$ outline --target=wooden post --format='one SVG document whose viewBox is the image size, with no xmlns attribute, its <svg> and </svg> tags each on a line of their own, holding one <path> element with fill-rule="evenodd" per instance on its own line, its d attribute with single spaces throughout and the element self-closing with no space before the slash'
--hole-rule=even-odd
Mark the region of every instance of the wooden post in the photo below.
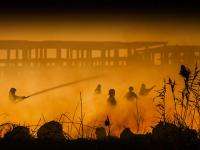
<svg viewBox="0 0 200 150">
<path fill-rule="evenodd" d="M 70 53 L 69 49 L 66 49 L 66 59 L 69 59 L 70 55 Z"/>
<path fill-rule="evenodd" d="M 47 59 L 47 49 L 45 48 L 43 48 L 43 58 L 46 59 Z"/>
<path fill-rule="evenodd" d="M 57 59 L 61 59 L 61 49 L 59 48 L 57 48 L 56 53 L 56 57 Z"/>
<path fill-rule="evenodd" d="M 39 51 L 37 47 L 35 50 L 35 52 L 36 58 L 37 60 L 39 55 L 38 54 L 39 52 L 37 51 Z"/>
<path fill-rule="evenodd" d="M 17 60 L 19 56 L 18 55 L 18 49 L 16 49 L 16 57 L 15 55 L 16 59 Z"/>
<path fill-rule="evenodd" d="M 33 49 L 28 49 L 28 59 L 31 59 L 32 58 L 31 54 L 31 50 Z"/>
<path fill-rule="evenodd" d="M 40 51 L 40 55 L 39 58 L 42 59 L 43 57 L 43 49 L 41 48 L 38 50 Z"/>
<path fill-rule="evenodd" d="M 7 60 L 10 60 L 10 49 L 7 49 Z"/>
</svg>

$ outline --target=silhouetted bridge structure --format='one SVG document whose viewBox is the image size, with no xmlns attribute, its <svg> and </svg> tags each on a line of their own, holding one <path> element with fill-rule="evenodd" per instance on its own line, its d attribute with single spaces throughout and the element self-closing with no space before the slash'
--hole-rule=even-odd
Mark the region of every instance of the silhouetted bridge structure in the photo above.
<svg viewBox="0 0 200 150">
<path fill-rule="evenodd" d="M 152 65 L 159 66 L 176 64 L 185 63 L 194 63 L 200 61 L 200 46 L 171 46 L 164 42 L 92 42 L 64 41 L 0 41 L 0 68 L 7 67 L 5 68 L 16 67 L 51 67 L 55 66 L 68 67 L 101 67 L 128 66 L 132 66 L 140 64 L 143 65 Z"/>
</svg>

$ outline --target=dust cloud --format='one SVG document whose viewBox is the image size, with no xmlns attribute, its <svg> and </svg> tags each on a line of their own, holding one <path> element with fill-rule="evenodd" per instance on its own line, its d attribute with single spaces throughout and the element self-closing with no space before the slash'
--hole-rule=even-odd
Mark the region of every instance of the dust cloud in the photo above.
<svg viewBox="0 0 200 150">
<path fill-rule="evenodd" d="M 124 127 L 129 127 L 135 132 L 137 131 L 136 118 L 136 102 L 127 101 L 124 97 L 130 85 L 134 87 L 134 91 L 138 94 L 141 84 L 145 83 L 148 88 L 156 84 L 156 88 L 147 96 L 138 98 L 138 104 L 139 112 L 142 118 L 142 122 L 140 128 L 140 133 L 151 131 L 151 126 L 158 121 L 158 114 L 156 111 L 153 101 L 153 97 L 155 97 L 155 90 L 161 88 L 163 79 L 166 77 L 179 78 L 177 70 L 166 70 L 162 71 L 158 68 L 128 68 L 103 69 L 105 70 L 90 68 L 92 69 L 76 68 L 55 68 L 57 67 L 49 69 L 37 69 L 27 68 L 21 71 L 12 69 L 6 72 L 1 73 L 0 87 L 0 111 L 1 109 L 0 122 L 3 123 L 10 122 L 25 125 L 36 125 L 41 118 L 45 121 L 54 120 L 59 118 L 64 112 L 73 122 L 80 122 L 80 91 L 82 95 L 84 123 L 86 125 L 93 126 L 103 126 L 107 115 L 108 115 L 111 121 L 111 133 L 117 136 Z M 85 81 L 75 84 L 60 88 L 38 95 L 26 99 L 20 102 L 16 103 L 9 100 L 8 93 L 10 88 L 14 86 L 17 90 L 17 95 L 24 95 L 26 96 L 39 91 L 72 81 L 79 80 L 86 77 L 94 76 L 95 75 L 103 75 L 98 78 Z M 113 87 L 116 91 L 116 97 L 117 103 L 116 107 L 112 108 L 107 104 L 108 90 Z M 102 85 L 102 93 L 98 95 L 93 92 L 98 83 Z"/>
</svg>

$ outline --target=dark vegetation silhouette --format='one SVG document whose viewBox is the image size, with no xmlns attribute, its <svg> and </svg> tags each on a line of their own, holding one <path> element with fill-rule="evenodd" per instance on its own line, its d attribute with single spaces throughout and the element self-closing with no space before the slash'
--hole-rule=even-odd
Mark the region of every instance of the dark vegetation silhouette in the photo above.
<svg viewBox="0 0 200 150">
<path fill-rule="evenodd" d="M 102 126 L 95 127 L 84 124 L 83 100 L 80 92 L 80 122 L 76 122 L 68 117 L 67 114 L 63 114 L 56 120 L 47 122 L 45 121 L 40 127 L 39 122 L 35 130 L 35 134 L 32 134 L 29 127 L 13 124 L 4 124 L 1 128 L 9 127 L 5 134 L 0 140 L 0 145 L 17 145 L 26 143 L 37 146 L 41 144 L 46 147 L 54 149 L 57 145 L 70 149 L 82 148 L 91 149 L 129 149 L 127 148 L 136 149 L 181 149 L 179 150 L 188 149 L 200 149 L 200 75 L 200 71 L 197 65 L 195 66 L 194 71 L 181 64 L 180 71 L 180 75 L 183 79 L 183 88 L 178 92 L 176 86 L 177 86 L 176 81 L 170 78 L 163 80 L 163 84 L 161 89 L 156 91 L 157 94 L 154 98 L 154 102 L 161 120 L 156 125 L 152 127 L 152 132 L 143 134 L 139 134 L 141 119 L 139 112 L 137 112 L 136 123 L 137 121 L 137 133 L 132 132 L 130 128 L 127 127 L 123 129 L 118 137 L 113 136 L 111 132 L 111 119 L 107 115 Z M 167 95 L 172 94 L 173 109 L 173 113 L 171 115 L 167 110 Z M 68 128 L 74 128 L 78 135 L 78 137 L 74 137 L 70 136 L 70 131 L 67 133 L 63 128 L 64 123 L 69 124 Z M 109 92 L 109 98 L 114 99 L 115 93 L 112 88 Z M 73 119 L 78 108 L 77 107 L 73 117 Z"/>
</svg>

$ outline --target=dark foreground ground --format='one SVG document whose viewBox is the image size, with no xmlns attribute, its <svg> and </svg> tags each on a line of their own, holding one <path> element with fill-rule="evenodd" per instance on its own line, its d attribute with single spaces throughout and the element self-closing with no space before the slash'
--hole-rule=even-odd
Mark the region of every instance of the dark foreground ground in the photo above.
<svg viewBox="0 0 200 150">
<path fill-rule="evenodd" d="M 70 150 L 79 149 L 85 149 L 90 150 L 99 149 L 97 150 L 105 149 L 109 150 L 128 149 L 138 149 L 138 150 L 142 149 L 147 150 L 145 149 L 164 150 L 186 150 L 184 149 L 191 150 L 200 150 L 200 143 L 186 143 L 188 142 L 182 143 L 176 142 L 172 143 L 165 141 L 153 141 L 145 139 L 137 139 L 134 141 L 125 141 L 118 139 L 114 139 L 116 140 L 106 140 L 102 141 L 90 140 L 80 140 L 70 141 L 63 143 L 56 142 L 58 143 L 51 142 L 51 143 L 38 141 L 32 142 L 19 143 L 15 142 L 9 143 L 1 143 L 0 146 L 1 148 L 10 149 L 66 149 Z"/>
<path fill-rule="evenodd" d="M 138 149 L 171 150 L 200 150 L 200 141 L 199 134 L 196 130 L 183 127 L 177 127 L 176 125 L 169 123 L 165 123 L 161 122 L 156 125 L 153 129 L 151 133 L 143 134 L 134 134 L 129 128 L 125 128 L 121 133 L 119 137 L 107 136 L 101 128 L 96 131 L 97 140 L 91 139 L 83 139 L 69 140 L 63 133 L 62 126 L 58 122 L 52 121 L 43 125 L 37 132 L 37 138 L 32 137 L 30 133 L 28 128 L 23 126 L 18 126 L 14 127 L 12 131 L 8 132 L 4 137 L 5 138 L 0 139 L 0 148 L 11 149 L 36 149 L 34 150 L 41 149 L 66 149 L 70 150 L 79 149 L 85 149 L 90 150 L 99 149 L 97 150 L 106 149 L 110 150 L 127 149 Z"/>
</svg>

